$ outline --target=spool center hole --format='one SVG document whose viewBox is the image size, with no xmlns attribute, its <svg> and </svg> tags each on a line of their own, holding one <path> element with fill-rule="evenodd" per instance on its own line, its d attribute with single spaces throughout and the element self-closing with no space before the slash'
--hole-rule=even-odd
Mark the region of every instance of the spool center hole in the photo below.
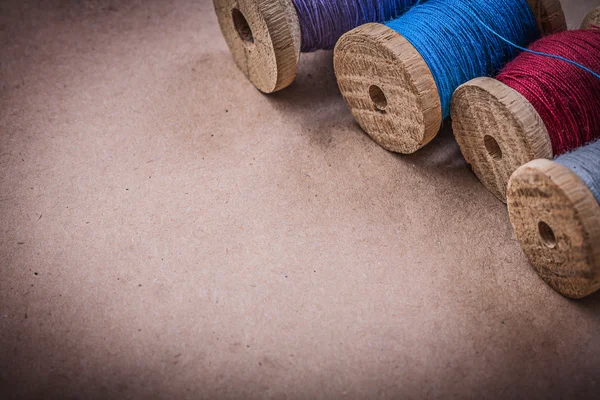
<svg viewBox="0 0 600 400">
<path fill-rule="evenodd" d="M 375 85 L 371 85 L 369 88 L 369 95 L 376 109 L 381 112 L 385 112 L 385 110 L 388 104 L 387 99 L 381 88 Z"/>
<path fill-rule="evenodd" d="M 496 140 L 496 139 L 489 135 L 485 135 L 484 138 L 484 144 L 486 149 L 491 157 L 496 160 L 501 160 L 503 155 L 500 146 Z"/>
<path fill-rule="evenodd" d="M 547 247 L 551 249 L 555 248 L 557 244 L 556 238 L 553 229 L 549 225 L 542 221 L 539 221 L 538 226 L 539 234 L 543 244 Z"/>
<path fill-rule="evenodd" d="M 254 40 L 252 31 L 245 17 L 241 11 L 236 8 L 232 8 L 232 18 L 234 26 L 240 38 L 245 45 L 249 45 L 254 44 Z"/>
</svg>

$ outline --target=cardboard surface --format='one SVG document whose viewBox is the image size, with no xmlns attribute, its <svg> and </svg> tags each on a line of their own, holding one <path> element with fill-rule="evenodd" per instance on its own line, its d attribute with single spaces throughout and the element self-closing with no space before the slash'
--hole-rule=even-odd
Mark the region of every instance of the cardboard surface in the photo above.
<svg viewBox="0 0 600 400">
<path fill-rule="evenodd" d="M 528 265 L 511 230 L 505 206 L 485 190 L 465 164 L 449 131 L 416 155 L 400 157 L 382 150 L 355 124 L 338 91 L 328 52 L 302 56 L 297 83 L 272 97 L 259 94 L 236 68 L 221 36 L 210 1 L 49 1 L 0 2 L 0 391 L 9 397 L 114 398 L 304 398 L 595 397 L 600 386 L 600 295 L 578 302 L 566 300 L 546 286 Z M 570 26 L 578 26 L 585 13 L 600 1 L 564 1 Z"/>
</svg>

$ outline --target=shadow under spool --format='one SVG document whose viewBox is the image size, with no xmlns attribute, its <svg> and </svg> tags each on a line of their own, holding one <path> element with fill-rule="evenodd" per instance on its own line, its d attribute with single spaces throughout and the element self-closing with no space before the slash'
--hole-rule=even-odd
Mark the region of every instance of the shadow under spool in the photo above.
<svg viewBox="0 0 600 400">
<path fill-rule="evenodd" d="M 301 47 L 301 31 L 297 13 L 291 0 L 214 0 L 214 6 L 221 30 L 237 65 L 256 88 L 265 93 L 271 93 L 282 89 L 290 85 L 296 76 Z"/>
<path fill-rule="evenodd" d="M 594 26 L 600 27 L 600 6 L 588 13 L 584 19 L 581 26 L 581 29 L 588 29 Z"/>
<path fill-rule="evenodd" d="M 390 151 L 407 154 L 414 153 L 432 140 L 439 132 L 442 122 L 442 110 L 440 97 L 432 74 L 424 59 L 410 42 L 392 29 L 382 24 L 373 23 L 363 25 L 347 33 L 339 40 L 334 53 L 334 67 L 340 89 L 353 115 L 361 127 L 380 145 Z M 543 35 L 566 30 L 565 17 L 559 0 L 526 0 L 537 22 L 539 30 Z"/>
<path fill-rule="evenodd" d="M 582 298 L 600 289 L 600 206 L 589 188 L 570 168 L 553 161 L 541 159 L 529 162 L 516 170 L 509 182 L 507 192 L 508 208 L 511 222 L 524 252 L 537 273 L 554 289 L 568 298 Z"/>
</svg>

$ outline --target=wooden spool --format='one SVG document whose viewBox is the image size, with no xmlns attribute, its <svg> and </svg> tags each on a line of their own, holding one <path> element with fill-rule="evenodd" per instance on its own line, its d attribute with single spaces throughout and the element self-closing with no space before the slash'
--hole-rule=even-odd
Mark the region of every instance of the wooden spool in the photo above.
<svg viewBox="0 0 600 400">
<path fill-rule="evenodd" d="M 520 167 L 510 179 L 507 192 L 509 215 L 522 249 L 539 275 L 553 288 L 560 293 L 570 298 L 582 298 L 600 289 L 600 206 L 592 193 L 582 180 L 569 168 L 549 160 L 534 160 Z"/>
<path fill-rule="evenodd" d="M 426 63 L 417 50 L 403 37 L 393 30 L 381 24 L 365 24 L 347 33 L 337 43 L 334 54 L 334 67 L 340 89 L 354 117 L 362 128 L 381 146 L 391 151 L 407 154 L 415 152 L 431 141 L 439 132 L 442 121 L 442 108 L 436 84 Z M 559 0 L 528 0 L 541 32 L 547 34 L 567 29 L 565 19 Z"/>
<path fill-rule="evenodd" d="M 503 83 L 491 78 L 477 78 L 459 87 L 453 95 L 451 111 L 454 134 L 464 157 L 484 186 L 502 201 L 506 203 L 506 189 L 508 181 L 515 170 L 531 160 L 554 157 L 550 137 L 541 118 L 530 102 L 518 92 Z"/>
<path fill-rule="evenodd" d="M 283 89 L 292 83 L 296 75 L 301 45 L 301 33 L 297 13 L 291 0 L 214 0 L 214 5 L 219 24 L 222 32 L 236 63 L 250 81 L 261 91 L 265 93 L 270 93 Z"/>
<path fill-rule="evenodd" d="M 582 29 L 588 29 L 592 27 L 600 27 L 600 6 L 588 13 L 586 17 L 585 17 L 581 26 Z"/>
</svg>

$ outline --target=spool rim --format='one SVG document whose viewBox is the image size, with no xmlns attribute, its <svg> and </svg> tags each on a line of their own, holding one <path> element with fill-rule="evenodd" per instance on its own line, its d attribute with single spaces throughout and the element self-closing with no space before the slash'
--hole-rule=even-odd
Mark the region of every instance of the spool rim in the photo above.
<svg viewBox="0 0 600 400">
<path fill-rule="evenodd" d="M 238 67 L 258 90 L 265 93 L 273 93 L 290 85 L 296 77 L 301 43 L 300 27 L 297 14 L 291 0 L 214 0 L 215 11 L 224 38 Z"/>
<path fill-rule="evenodd" d="M 519 168 L 510 180 L 508 191 L 508 207 L 510 219 L 523 250 L 537 274 L 556 291 L 569 298 L 582 298 L 600 289 L 600 205 L 584 182 L 570 169 L 553 161 L 541 159 L 532 161 Z"/>
<path fill-rule="evenodd" d="M 500 200 L 506 203 L 506 190 L 510 177 L 517 168 L 534 159 L 553 158 L 552 144 L 548 132 L 541 118 L 531 103 L 518 92 L 503 83 L 491 78 L 476 78 L 462 85 L 455 91 L 452 101 L 452 121 L 454 135 L 465 159 L 484 186 Z"/>
<path fill-rule="evenodd" d="M 600 27 L 600 6 L 598 6 L 598 7 L 588 13 L 584 19 L 581 26 L 581 29 L 588 29 L 594 27 L 592 26 L 596 26 Z"/>
</svg>

